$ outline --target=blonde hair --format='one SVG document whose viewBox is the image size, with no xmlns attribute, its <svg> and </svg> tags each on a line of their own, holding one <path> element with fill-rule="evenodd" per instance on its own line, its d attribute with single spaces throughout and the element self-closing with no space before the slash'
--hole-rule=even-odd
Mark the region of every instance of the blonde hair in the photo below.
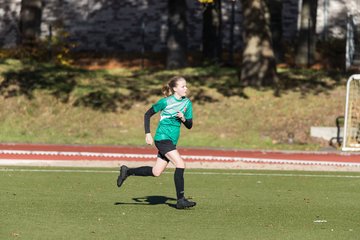
<svg viewBox="0 0 360 240">
<path fill-rule="evenodd" d="M 174 92 L 173 88 L 177 86 L 177 82 L 180 80 L 185 80 L 184 77 L 180 76 L 174 76 L 176 77 L 172 77 L 167 83 L 163 85 L 161 92 L 162 90 L 162 92 L 165 96 L 166 97 L 170 96 L 174 94 Z"/>
</svg>

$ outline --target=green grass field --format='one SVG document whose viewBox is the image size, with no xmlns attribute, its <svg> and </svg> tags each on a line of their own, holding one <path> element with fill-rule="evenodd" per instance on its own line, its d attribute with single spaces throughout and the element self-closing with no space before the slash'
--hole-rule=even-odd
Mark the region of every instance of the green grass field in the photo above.
<svg viewBox="0 0 360 240">
<path fill-rule="evenodd" d="M 327 239 L 359 239 L 360 227 L 359 217 L 360 207 L 360 173 L 290 172 L 266 171 L 216 170 L 187 170 L 185 176 L 186 194 L 199 204 L 192 210 L 178 210 L 173 207 L 175 193 L 171 168 L 159 178 L 130 177 L 119 190 L 116 186 L 117 169 L 9 168 L 0 167 L 0 239 L 157 239 Z"/>
</svg>

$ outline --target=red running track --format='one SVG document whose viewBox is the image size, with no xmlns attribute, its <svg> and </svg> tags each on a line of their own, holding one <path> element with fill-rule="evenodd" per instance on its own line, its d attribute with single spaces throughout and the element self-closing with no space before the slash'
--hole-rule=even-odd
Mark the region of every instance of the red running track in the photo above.
<svg viewBox="0 0 360 240">
<path fill-rule="evenodd" d="M 126 161 L 134 162 L 139 161 L 155 161 L 157 150 L 153 147 L 100 146 L 96 145 L 85 146 L 83 145 L 58 145 L 36 144 L 0 144 L 0 165 L 4 165 L 22 160 L 55 161 Z M 179 148 L 181 155 L 185 158 L 187 162 L 212 162 L 232 163 L 237 162 L 263 164 L 284 164 L 307 165 L 321 165 L 348 166 L 355 167 L 360 170 L 360 154 L 354 153 L 332 152 L 310 152 L 280 151 L 233 150 L 210 149 L 200 148 Z"/>
</svg>

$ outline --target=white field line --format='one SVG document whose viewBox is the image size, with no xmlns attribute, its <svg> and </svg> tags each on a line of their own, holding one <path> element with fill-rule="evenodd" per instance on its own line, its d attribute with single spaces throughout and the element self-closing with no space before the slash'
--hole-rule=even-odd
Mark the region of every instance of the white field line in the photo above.
<svg viewBox="0 0 360 240">
<path fill-rule="evenodd" d="M 315 161 L 284 159 L 255 158 L 239 157 L 210 156 L 184 155 L 181 156 L 185 159 L 188 159 L 200 161 L 204 160 L 209 161 L 239 161 L 247 163 L 258 163 L 281 164 L 308 165 L 331 166 L 339 166 L 360 167 L 360 163 L 345 162 L 327 161 Z M 0 150 L 0 154 L 10 154 L 33 155 L 70 156 L 82 156 L 95 157 L 118 158 L 130 158 L 151 159 L 155 159 L 157 155 L 153 154 L 137 154 L 115 153 L 108 153 L 86 152 L 72 152 L 50 151 L 35 151 L 13 150 Z"/>
<path fill-rule="evenodd" d="M 203 172 L 195 171 L 197 172 L 189 171 L 185 173 L 188 175 L 217 175 L 240 176 L 257 176 L 280 177 L 308 177 L 331 178 L 360 178 L 360 175 L 345 175 L 323 174 L 297 174 L 275 173 L 241 173 L 219 172 Z M 26 169 L 0 168 L 0 172 L 37 172 L 50 173 L 54 172 L 61 173 L 108 173 L 110 174 L 119 173 L 119 171 L 105 170 L 97 170 L 75 169 Z M 164 174 L 173 174 L 173 172 L 165 171 Z"/>
</svg>

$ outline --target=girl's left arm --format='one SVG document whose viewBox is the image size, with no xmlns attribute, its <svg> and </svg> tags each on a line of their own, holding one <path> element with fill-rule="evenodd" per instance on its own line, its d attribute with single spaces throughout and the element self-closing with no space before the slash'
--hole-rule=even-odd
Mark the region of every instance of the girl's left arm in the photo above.
<svg viewBox="0 0 360 240">
<path fill-rule="evenodd" d="M 193 114 L 192 103 L 193 102 L 189 101 L 185 110 L 185 112 L 184 112 L 182 121 L 186 128 L 191 129 L 193 125 Z"/>
<path fill-rule="evenodd" d="M 185 119 L 185 121 L 182 121 L 182 122 L 187 129 L 191 129 L 193 124 L 192 119 Z"/>
<path fill-rule="evenodd" d="M 191 129 L 193 125 L 193 112 L 192 103 L 190 100 L 184 115 L 185 121 L 183 121 L 183 124 L 189 129 Z"/>
</svg>

